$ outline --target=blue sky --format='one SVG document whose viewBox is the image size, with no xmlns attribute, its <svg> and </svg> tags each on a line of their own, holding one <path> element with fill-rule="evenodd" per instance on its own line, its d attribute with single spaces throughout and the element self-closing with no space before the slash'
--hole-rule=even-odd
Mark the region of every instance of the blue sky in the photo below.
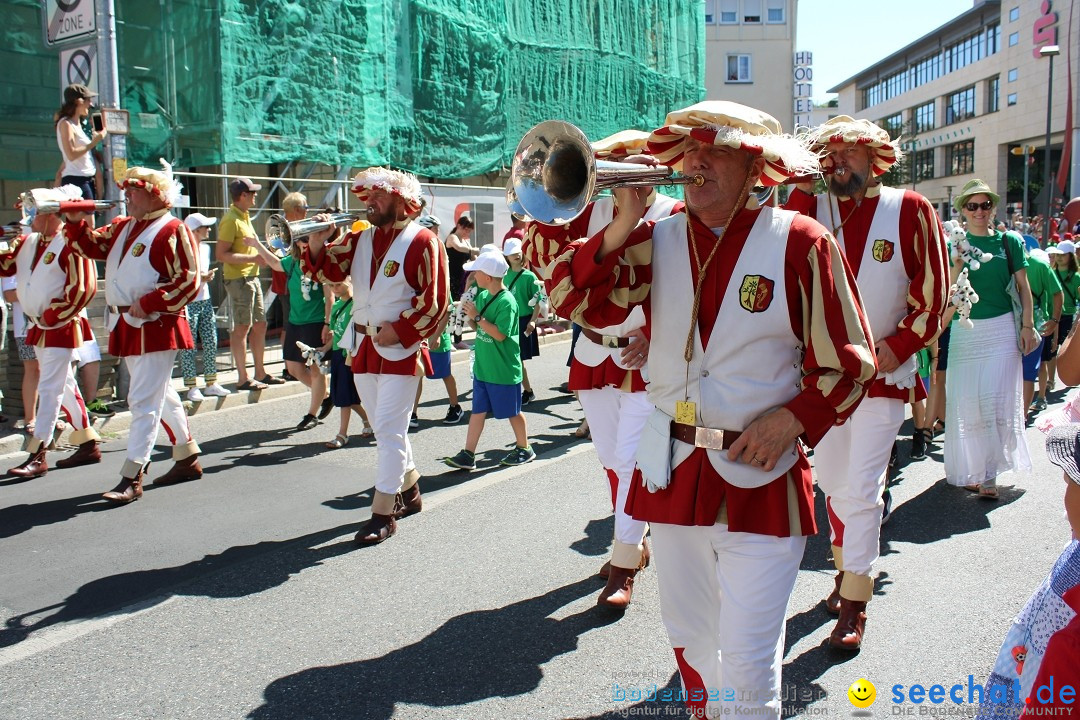
<svg viewBox="0 0 1080 720">
<path fill-rule="evenodd" d="M 827 90 L 868 66 L 943 25 L 972 7 L 972 0 L 904 0 L 900 2 L 881 2 L 873 0 L 798 0 L 796 51 L 812 51 L 814 73 L 813 92 L 814 102 L 821 103 L 828 98 Z"/>
</svg>

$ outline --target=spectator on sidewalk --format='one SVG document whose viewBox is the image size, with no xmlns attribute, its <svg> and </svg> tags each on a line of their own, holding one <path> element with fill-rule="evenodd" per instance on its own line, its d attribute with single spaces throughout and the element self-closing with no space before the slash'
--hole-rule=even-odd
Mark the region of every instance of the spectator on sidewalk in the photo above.
<svg viewBox="0 0 1080 720">
<path fill-rule="evenodd" d="M 478 250 L 471 245 L 470 238 L 475 225 L 466 213 L 459 217 L 454 227 L 445 239 L 444 243 L 447 253 L 451 296 L 453 300 L 459 299 L 464 290 L 465 272 L 463 268 L 464 264 L 478 255 Z"/>
<path fill-rule="evenodd" d="M 23 367 L 23 376 L 21 386 L 23 409 L 23 420 L 16 422 L 16 428 L 20 428 L 30 435 L 34 435 L 37 402 L 38 398 L 37 391 L 39 380 L 39 367 L 34 348 L 26 343 L 27 321 L 17 297 L 17 277 L 3 277 L 2 284 L 4 300 L 10 303 L 12 309 L 11 316 L 18 357 Z"/>
<path fill-rule="evenodd" d="M 526 421 L 521 409 L 521 362 L 518 344 L 519 331 L 517 305 L 512 294 L 505 289 L 503 282 L 508 266 L 501 251 L 483 252 L 477 259 L 464 265 L 464 270 L 471 273 L 481 289 L 474 302 L 465 302 L 464 309 L 477 334 L 475 344 L 473 400 L 465 447 L 457 455 L 443 459 L 448 466 L 466 470 L 476 470 L 475 452 L 489 412 L 497 419 L 508 419 L 515 435 L 516 447 L 500 461 L 500 465 L 515 466 L 530 462 L 536 455 L 528 441 Z"/>
<path fill-rule="evenodd" d="M 334 439 L 326 443 L 328 449 L 339 449 L 348 443 L 349 437 L 348 432 L 352 412 L 356 413 L 363 419 L 363 428 L 360 437 L 367 438 L 373 436 L 373 430 L 356 388 L 354 378 L 346 351 L 341 345 L 342 338 L 351 321 L 353 305 L 351 278 L 345 277 L 342 281 L 333 283 L 330 288 L 336 298 L 331 309 L 330 320 L 331 341 L 321 349 L 329 356 L 330 372 L 330 398 L 334 406 L 340 408 L 339 430 Z"/>
<path fill-rule="evenodd" d="M 210 246 L 208 242 L 211 227 L 216 223 L 216 219 L 197 212 L 189 215 L 184 221 L 195 239 L 198 251 L 200 286 L 198 293 L 186 309 L 188 319 L 194 341 L 202 344 L 203 369 L 205 386 L 201 392 L 197 386 L 196 348 L 179 350 L 180 364 L 188 399 L 195 403 L 202 402 L 206 396 L 225 397 L 231 393 L 217 382 L 216 356 L 218 348 L 216 314 L 211 298 L 209 284 L 216 275 L 216 268 L 211 268 Z"/>
<path fill-rule="evenodd" d="M 262 289 L 259 277 L 261 265 L 257 251 L 245 241 L 258 238 L 248 212 L 255 205 L 257 193 L 263 187 L 246 178 L 236 178 L 228 185 L 232 204 L 221 220 L 216 248 L 216 259 L 223 264 L 223 277 L 230 304 L 233 328 L 230 334 L 230 347 L 238 375 L 237 390 L 263 390 L 269 385 L 284 384 L 284 380 L 272 377 L 266 372 L 264 364 L 266 321 Z M 249 378 L 246 363 L 249 340 L 254 367 L 254 379 Z"/>
</svg>

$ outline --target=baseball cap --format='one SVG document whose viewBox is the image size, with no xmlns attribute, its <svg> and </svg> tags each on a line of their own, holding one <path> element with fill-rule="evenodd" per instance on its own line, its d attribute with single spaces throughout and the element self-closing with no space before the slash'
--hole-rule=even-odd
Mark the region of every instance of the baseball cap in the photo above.
<svg viewBox="0 0 1080 720">
<path fill-rule="evenodd" d="M 1080 423 L 1069 423 L 1052 428 L 1047 436 L 1045 446 L 1048 459 L 1063 470 L 1073 482 L 1080 484 L 1080 460 L 1077 455 L 1080 451 Z"/>
<path fill-rule="evenodd" d="M 503 277 L 509 269 L 507 262 L 501 254 L 490 252 L 482 252 L 476 259 L 463 265 L 463 269 L 467 272 L 481 271 L 492 277 Z"/>
<path fill-rule="evenodd" d="M 1062 250 L 1056 245 L 1050 245 L 1045 251 L 1048 256 L 1056 255 L 1060 255 L 1064 254 Z"/>
<path fill-rule="evenodd" d="M 1064 240 L 1059 242 L 1056 247 L 1063 253 L 1076 253 L 1076 248 L 1075 243 L 1069 240 Z"/>
<path fill-rule="evenodd" d="M 230 194 L 235 194 L 241 192 L 254 192 L 262 189 L 262 185 L 253 183 L 249 178 L 243 177 L 238 177 L 230 182 Z"/>
<path fill-rule="evenodd" d="M 184 221 L 187 226 L 190 230 L 193 230 L 214 225 L 217 221 L 217 218 L 212 218 L 200 213 L 196 212 L 188 215 Z"/>
<path fill-rule="evenodd" d="M 65 88 L 63 94 L 65 103 L 71 103 L 78 99 L 91 99 L 99 94 L 91 90 L 85 85 L 81 84 L 71 84 Z"/>
<path fill-rule="evenodd" d="M 504 242 L 503 251 L 504 256 L 509 256 L 522 253 L 522 243 L 520 239 L 516 238 L 509 238 Z"/>
<path fill-rule="evenodd" d="M 429 229 L 431 228 L 440 226 L 440 221 L 438 217 L 430 214 L 421 217 L 417 220 L 418 224 Z"/>
</svg>

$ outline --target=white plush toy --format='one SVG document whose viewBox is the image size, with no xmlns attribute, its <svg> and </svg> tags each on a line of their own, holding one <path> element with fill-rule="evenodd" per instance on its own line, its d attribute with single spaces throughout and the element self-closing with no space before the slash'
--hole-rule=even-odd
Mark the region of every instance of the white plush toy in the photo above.
<svg viewBox="0 0 1080 720">
<path fill-rule="evenodd" d="M 963 260 L 965 264 L 973 270 L 978 270 L 983 262 L 988 262 L 993 256 L 989 253 L 983 252 L 971 245 L 967 238 L 967 233 L 959 223 L 950 220 L 943 223 L 943 228 L 951 243 L 951 257 L 953 261 Z"/>
<path fill-rule="evenodd" d="M 959 274 L 956 282 L 950 288 L 950 303 L 957 309 L 958 321 L 960 326 L 966 329 L 972 328 L 974 323 L 969 319 L 973 304 L 978 303 L 979 297 L 971 285 L 968 275 L 968 268 L 965 267 Z"/>
</svg>

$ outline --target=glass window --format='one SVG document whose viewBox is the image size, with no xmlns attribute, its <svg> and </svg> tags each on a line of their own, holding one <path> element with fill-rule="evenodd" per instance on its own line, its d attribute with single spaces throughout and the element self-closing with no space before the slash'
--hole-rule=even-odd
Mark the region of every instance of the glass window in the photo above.
<svg viewBox="0 0 1080 720">
<path fill-rule="evenodd" d="M 786 0 L 767 0 L 767 22 L 776 24 L 785 22 L 785 14 Z"/>
<path fill-rule="evenodd" d="M 890 137 L 897 137 L 901 135 L 903 126 L 903 118 L 902 113 L 898 113 L 891 116 L 884 118 L 880 122 L 880 127 L 886 131 Z"/>
<path fill-rule="evenodd" d="M 751 56 L 747 54 L 729 54 L 727 57 L 727 83 L 747 83 L 752 82 L 751 71 Z"/>
<path fill-rule="evenodd" d="M 716 0 L 705 0 L 705 18 L 704 22 L 707 24 L 712 24 L 716 22 Z"/>
<path fill-rule="evenodd" d="M 974 140 L 965 140 L 945 147 L 945 171 L 947 175 L 955 175 L 968 174 L 974 172 Z"/>
<path fill-rule="evenodd" d="M 914 155 L 914 159 L 911 165 L 916 181 L 920 181 L 934 178 L 934 157 L 935 150 L 931 148 L 932 149 L 916 151 Z"/>
<path fill-rule="evenodd" d="M 935 128 L 935 103 L 932 101 L 915 108 L 914 115 L 915 133 L 920 134 L 926 132 Z"/>
<path fill-rule="evenodd" d="M 975 116 L 975 87 L 970 87 L 946 96 L 945 115 L 945 125 L 955 123 Z"/>
<path fill-rule="evenodd" d="M 1007 97 L 1007 105 L 1012 106 L 1016 105 L 1018 101 L 1017 93 L 1010 93 Z"/>
<path fill-rule="evenodd" d="M 1009 21 L 1011 22 L 1015 21 L 1019 19 L 1020 11 L 1019 7 L 1015 7 L 1009 10 Z"/>
<path fill-rule="evenodd" d="M 721 24 L 738 24 L 738 4 L 739 0 L 720 0 L 719 13 L 719 20 Z"/>
<path fill-rule="evenodd" d="M 987 94 L 987 112 L 991 113 L 999 110 L 999 106 L 1000 76 L 995 76 L 988 81 Z"/>
<path fill-rule="evenodd" d="M 1011 47 L 1017 45 L 1019 41 L 1019 32 L 1014 32 L 1009 35 L 1008 44 Z"/>
<path fill-rule="evenodd" d="M 1013 68 L 1008 70 L 1007 78 L 1010 83 L 1016 81 L 1018 76 L 1018 68 Z"/>
<path fill-rule="evenodd" d="M 762 0 L 743 0 L 743 23 L 762 23 Z"/>
</svg>

